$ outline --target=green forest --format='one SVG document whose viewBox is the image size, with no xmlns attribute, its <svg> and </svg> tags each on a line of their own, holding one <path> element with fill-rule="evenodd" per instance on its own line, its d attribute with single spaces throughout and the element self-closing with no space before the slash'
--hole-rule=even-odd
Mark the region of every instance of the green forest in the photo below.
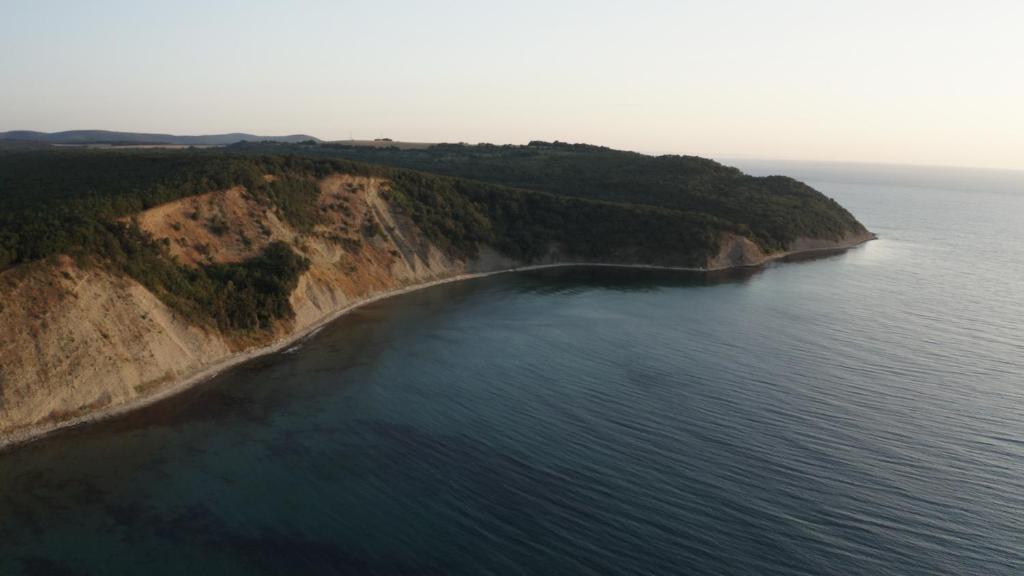
<svg viewBox="0 0 1024 576">
<path fill-rule="evenodd" d="M 864 231 L 863 226 L 838 203 L 803 183 L 785 176 L 754 177 L 706 158 L 673 155 L 653 156 L 590 145 L 535 141 L 526 146 L 442 144 L 421 148 L 354 146 L 338 143 L 307 142 L 302 144 L 242 143 L 231 146 L 233 150 L 265 153 L 273 150 L 312 156 L 343 158 L 376 164 L 383 164 L 565 196 L 653 206 L 705 215 L 732 223 L 768 251 L 783 250 L 800 236 L 837 239 L 848 233 Z"/>
<path fill-rule="evenodd" d="M 799 234 L 834 238 L 861 227 L 844 209 L 807 186 L 787 178 L 756 179 L 707 160 L 677 157 L 660 159 L 590 147 L 536 143 L 526 147 L 437 146 L 424 151 L 361 149 L 337 146 L 256 144 L 209 150 L 0 150 L 0 270 L 64 253 L 83 265 L 104 267 L 137 279 L 179 312 L 227 331 L 266 330 L 275 320 L 293 315 L 287 299 L 309 262 L 285 244 L 272 244 L 261 256 L 239 264 L 185 267 L 172 260 L 164 246 L 144 234 L 128 216 L 169 201 L 239 185 L 298 230 L 308 232 L 321 220 L 317 204 L 319 179 L 334 172 L 385 178 L 391 182 L 388 200 L 437 244 L 455 257 L 473 258 L 482 244 L 527 263 L 545 256 L 554 245 L 574 258 L 700 266 L 716 251 L 723 231 L 748 235 L 768 249 L 780 249 Z M 646 172 L 639 167 L 652 164 L 662 168 Z"/>
</svg>

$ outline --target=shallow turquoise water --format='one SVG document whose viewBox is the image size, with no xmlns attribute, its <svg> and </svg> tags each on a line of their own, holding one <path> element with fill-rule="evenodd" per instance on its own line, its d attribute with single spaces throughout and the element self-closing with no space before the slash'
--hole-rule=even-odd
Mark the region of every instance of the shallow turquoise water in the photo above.
<svg viewBox="0 0 1024 576">
<path fill-rule="evenodd" d="M 368 306 L 342 319 L 292 351 L 252 362 L 180 397 L 117 421 L 65 434 L 0 456 L 0 574 L 13 574 L 1019 574 L 1024 573 L 1024 191 L 1016 175 L 863 172 L 810 165 L 784 167 L 850 207 L 882 239 L 841 255 L 729 274 L 705 275 L 580 269 L 500 276 L 429 289 Z M 775 171 L 773 166 L 750 164 L 750 171 Z"/>
</svg>

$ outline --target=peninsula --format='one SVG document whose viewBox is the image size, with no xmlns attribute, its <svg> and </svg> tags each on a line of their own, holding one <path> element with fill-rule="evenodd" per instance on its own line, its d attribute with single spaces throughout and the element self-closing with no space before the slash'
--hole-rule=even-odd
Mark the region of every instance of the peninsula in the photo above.
<svg viewBox="0 0 1024 576">
<path fill-rule="evenodd" d="M 646 266 L 706 270 L 758 265 L 781 255 L 810 250 L 844 249 L 873 237 L 846 209 L 807 185 L 787 177 L 756 178 L 708 159 L 679 156 L 650 156 L 589 145 L 537 142 L 522 146 L 444 144 L 407 146 L 389 143 L 361 146 L 313 140 L 241 143 L 202 149 L 58 148 L 49 145 L 0 147 L 0 445 L 18 442 L 157 400 L 235 363 L 279 348 L 357 305 L 401 291 L 445 281 L 529 267 L 574 264 Z"/>
</svg>

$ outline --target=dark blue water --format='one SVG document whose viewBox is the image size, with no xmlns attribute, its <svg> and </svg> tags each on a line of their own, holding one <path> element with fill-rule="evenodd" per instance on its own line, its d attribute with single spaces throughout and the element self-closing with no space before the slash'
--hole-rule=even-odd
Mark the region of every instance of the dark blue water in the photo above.
<svg viewBox="0 0 1024 576">
<path fill-rule="evenodd" d="M 998 174 L 944 185 L 935 172 L 896 176 L 819 166 L 788 166 L 856 213 L 882 239 L 845 254 L 742 273 L 710 275 L 584 270 L 508 275 L 434 288 L 368 306 L 337 322 L 293 352 L 259 359 L 166 403 L 110 423 L 68 433 L 0 456 L 0 574 L 1023 574 L 1024 568 L 1024 187 L 1020 175 Z"/>
</svg>

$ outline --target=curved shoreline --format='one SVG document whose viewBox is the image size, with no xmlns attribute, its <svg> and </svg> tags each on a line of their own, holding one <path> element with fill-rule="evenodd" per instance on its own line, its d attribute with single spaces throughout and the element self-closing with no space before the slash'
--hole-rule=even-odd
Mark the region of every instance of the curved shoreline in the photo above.
<svg viewBox="0 0 1024 576">
<path fill-rule="evenodd" d="M 167 386 L 123 404 L 99 410 L 57 423 L 26 427 L 0 439 L 0 453 L 44 438 L 59 432 L 110 419 L 151 405 L 181 393 L 233 367 L 253 359 L 280 351 L 312 335 L 349 312 L 366 305 L 396 296 L 444 284 L 510 273 L 556 268 L 589 267 L 654 270 L 704 273 L 746 268 L 756 268 L 772 261 L 784 259 L 791 256 L 833 253 L 843 252 L 878 238 L 873 234 L 867 238 L 847 245 L 782 252 L 769 255 L 756 264 L 715 267 L 681 267 L 657 265 L 589 262 L 568 262 L 531 265 L 484 272 L 461 274 L 411 285 L 377 294 L 357 301 L 335 311 L 278 341 L 266 346 L 235 353 L 214 364 L 183 377 Z"/>
</svg>

